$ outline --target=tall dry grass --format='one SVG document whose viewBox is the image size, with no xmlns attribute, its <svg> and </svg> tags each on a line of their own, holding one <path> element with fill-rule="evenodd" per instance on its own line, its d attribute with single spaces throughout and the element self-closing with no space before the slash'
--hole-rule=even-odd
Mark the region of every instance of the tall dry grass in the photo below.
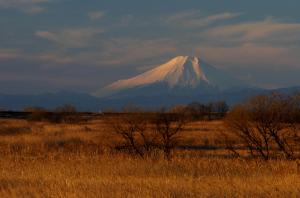
<svg viewBox="0 0 300 198">
<path fill-rule="evenodd" d="M 296 197 L 300 197 L 300 178 L 296 163 L 292 161 L 280 160 L 272 160 L 268 162 L 248 159 L 243 160 L 231 158 L 229 154 L 223 149 L 219 133 L 226 130 L 221 121 L 193 123 L 187 127 L 181 138 L 181 147 L 189 145 L 190 147 L 184 150 L 177 150 L 172 161 L 165 161 L 161 155 L 151 156 L 145 159 L 114 152 L 110 149 L 119 139 L 107 130 L 104 123 L 100 120 L 91 121 L 85 124 L 52 124 L 41 122 L 30 122 L 19 120 L 0 120 L 0 132 L 6 129 L 19 131 L 16 133 L 0 133 L 0 197 Z M 210 149 L 204 145 L 214 145 L 216 149 Z"/>
<path fill-rule="evenodd" d="M 176 158 L 170 162 L 163 160 L 148 160 L 135 159 L 127 156 L 117 155 L 91 156 L 66 154 L 59 156 L 49 156 L 45 158 L 34 158 L 18 156 L 12 156 L 4 158 L 0 160 L 0 197 L 295 197 L 299 197 L 300 193 L 300 184 L 299 175 L 293 162 L 283 161 L 260 162 L 250 161 L 243 161 L 230 159 L 206 158 Z"/>
</svg>

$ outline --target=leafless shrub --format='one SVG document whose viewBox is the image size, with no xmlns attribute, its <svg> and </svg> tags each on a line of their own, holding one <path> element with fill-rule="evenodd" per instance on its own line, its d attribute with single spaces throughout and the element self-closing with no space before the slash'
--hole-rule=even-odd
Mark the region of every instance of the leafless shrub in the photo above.
<svg viewBox="0 0 300 198">
<path fill-rule="evenodd" d="M 298 111 L 298 108 L 295 104 L 295 100 L 290 97 L 273 93 L 275 94 L 259 96 L 253 98 L 245 104 L 236 106 L 229 114 L 226 118 L 225 121 L 230 130 L 241 142 L 247 148 L 251 155 L 255 157 L 259 156 L 265 160 L 268 160 L 271 156 L 276 154 L 276 149 L 288 159 L 295 159 L 294 145 L 297 135 L 297 131 L 295 130 L 296 122 L 296 115 Z"/>
<path fill-rule="evenodd" d="M 78 113 L 76 107 L 72 105 L 66 104 L 65 105 L 58 107 L 55 109 L 53 115 L 52 113 L 52 118 L 53 122 L 62 123 L 78 123 L 84 121 L 85 121 L 82 116 Z"/>
<path fill-rule="evenodd" d="M 215 112 L 219 113 L 221 117 L 224 117 L 229 110 L 229 108 L 228 104 L 224 101 L 219 101 L 214 103 Z"/>
<path fill-rule="evenodd" d="M 149 123 L 147 118 L 145 114 L 141 112 L 130 112 L 111 117 L 106 120 L 109 127 L 118 135 L 122 138 L 122 143 L 115 148 L 122 150 L 126 150 L 131 153 L 135 154 L 143 158 L 146 154 L 150 152 L 154 147 L 154 140 L 155 138 L 151 132 L 147 130 Z"/>
<path fill-rule="evenodd" d="M 258 155 L 264 159 L 267 160 L 269 159 L 269 142 L 270 136 L 265 132 L 267 131 L 263 130 L 257 129 L 251 121 L 251 118 L 248 113 L 244 108 L 243 106 L 237 106 L 232 110 L 228 116 L 227 115 L 226 122 L 227 126 L 231 129 L 231 132 L 241 140 L 241 142 L 248 150 L 253 157 L 257 157 Z M 230 146 L 227 148 L 231 148 Z"/>
<path fill-rule="evenodd" d="M 30 121 L 45 121 L 49 119 L 48 112 L 46 109 L 39 107 L 26 107 L 25 109 L 24 107 L 24 112 L 27 112 L 31 114 L 26 118 Z"/>
<path fill-rule="evenodd" d="M 174 113 L 167 112 L 163 110 L 156 113 L 149 113 L 136 109 L 132 111 L 128 111 L 118 115 L 112 117 L 107 119 L 107 123 L 114 133 L 118 134 L 122 140 L 122 144 L 119 144 L 116 148 L 120 150 L 125 150 L 131 153 L 139 156 L 143 158 L 148 154 L 154 153 L 155 151 L 160 150 L 163 152 L 166 159 L 171 159 L 171 155 L 174 148 L 178 145 L 179 139 L 179 135 L 186 123 L 186 119 L 184 111 L 178 111 Z"/>
<path fill-rule="evenodd" d="M 187 122 L 184 112 L 170 113 L 166 112 L 163 110 L 156 114 L 154 119 L 155 131 L 157 135 L 158 139 L 158 143 L 160 147 L 163 151 L 166 159 L 171 159 L 171 155 L 173 150 L 178 144 L 179 139 L 179 134 L 183 131 L 184 127 Z"/>
</svg>

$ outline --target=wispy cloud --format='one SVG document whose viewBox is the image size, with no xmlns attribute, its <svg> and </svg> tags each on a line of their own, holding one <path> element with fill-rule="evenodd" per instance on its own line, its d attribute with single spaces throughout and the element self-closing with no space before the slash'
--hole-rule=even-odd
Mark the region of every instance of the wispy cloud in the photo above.
<svg viewBox="0 0 300 198">
<path fill-rule="evenodd" d="M 50 31 L 38 31 L 34 34 L 38 37 L 54 42 L 60 46 L 62 47 L 69 48 L 80 48 L 88 46 L 92 40 L 95 36 L 105 32 L 105 30 L 101 28 L 97 28 L 89 27 L 87 28 L 77 28 L 65 29 L 58 31 L 54 32 Z"/>
<path fill-rule="evenodd" d="M 64 52 L 60 53 L 49 52 L 44 54 L 40 54 L 36 56 L 39 60 L 48 61 L 58 64 L 68 64 L 72 63 L 93 65 L 98 67 L 99 66 L 105 67 L 110 66 L 116 66 L 132 64 L 136 65 L 146 60 L 150 61 L 159 59 L 165 56 L 172 56 L 172 54 L 176 54 L 177 49 L 175 45 L 171 40 L 165 39 L 153 39 L 145 40 L 129 38 L 119 38 L 117 39 L 112 39 L 103 41 L 99 43 L 99 47 L 92 51 L 82 51 L 75 54 L 68 54 L 68 52 Z"/>
<path fill-rule="evenodd" d="M 106 14 L 106 12 L 104 11 L 93 11 L 91 12 L 90 13 L 89 11 L 88 16 L 90 20 L 95 20 L 103 18 Z"/>
<path fill-rule="evenodd" d="M 0 0 L 0 8 L 13 8 L 18 9 L 26 13 L 33 14 L 39 13 L 44 11 L 45 9 L 42 5 L 50 2 L 54 0 Z"/>
<path fill-rule="evenodd" d="M 45 53 L 37 54 L 33 57 L 31 57 L 35 60 L 50 63 L 54 63 L 54 64 L 59 65 L 74 64 L 79 63 L 77 59 L 76 61 L 76 58 L 68 55 L 66 54 L 61 54 L 54 52 L 49 52 Z M 51 66 L 53 69 L 53 65 Z"/>
<path fill-rule="evenodd" d="M 296 52 L 290 49 L 282 47 L 277 47 L 267 46 L 255 44 L 244 44 L 240 46 L 227 47 L 217 46 L 203 46 L 198 48 L 197 50 L 199 54 L 209 60 L 213 61 L 217 64 L 226 65 L 229 67 L 233 65 L 238 67 L 253 65 L 251 66 L 268 67 L 273 66 L 273 68 L 279 66 L 283 66 L 283 65 L 291 67 L 296 67 L 300 60 L 296 55 Z"/>
<path fill-rule="evenodd" d="M 213 62 L 218 65 L 234 66 L 247 67 L 251 66 L 258 67 L 269 67 L 270 69 L 279 68 L 283 66 L 291 68 L 299 67 L 300 60 L 299 55 L 300 50 L 299 46 L 300 40 L 300 23 L 295 23 L 285 22 L 281 20 L 276 20 L 272 17 L 268 17 L 263 20 L 249 22 L 241 22 L 233 24 L 210 27 L 203 31 L 196 33 L 199 44 L 189 44 L 188 46 L 198 54 Z"/>
<path fill-rule="evenodd" d="M 15 59 L 21 56 L 20 51 L 15 49 L 0 49 L 0 60 Z"/>
<path fill-rule="evenodd" d="M 167 55 L 176 54 L 177 48 L 175 44 L 172 40 L 166 39 L 145 39 L 123 38 L 119 38 L 117 39 L 112 39 L 103 43 L 103 49 L 105 49 L 101 54 L 101 58 L 98 62 L 99 65 L 104 64 L 118 65 L 119 64 L 139 63 L 141 60 L 145 59 L 149 60 L 162 57 Z"/>
<path fill-rule="evenodd" d="M 271 18 L 268 18 L 262 21 L 244 23 L 234 24 L 216 27 L 208 30 L 204 33 L 204 38 L 211 40 L 217 40 L 221 43 L 225 42 L 228 43 L 250 43 L 255 42 L 262 43 L 266 43 L 270 45 L 279 45 L 281 44 L 286 46 L 290 44 L 300 43 L 300 23 L 292 23 L 278 22 Z"/>
<path fill-rule="evenodd" d="M 36 31 L 35 35 L 40 38 L 45 39 L 59 46 L 56 51 L 50 49 L 44 53 L 32 55 L 30 59 L 35 60 L 54 63 L 58 65 L 86 64 L 97 66 L 119 66 L 132 64 L 135 65 L 149 65 L 156 63 L 160 60 L 164 61 L 168 57 L 179 55 L 193 55 L 203 57 L 210 61 L 217 64 L 229 66 L 234 65 L 247 66 L 251 65 L 256 66 L 269 66 L 271 65 L 275 67 L 284 65 L 290 67 L 298 66 L 300 61 L 297 54 L 300 50 L 299 47 L 287 45 L 289 42 L 293 44 L 300 40 L 300 24 L 296 23 L 287 23 L 270 18 L 244 23 L 240 22 L 228 25 L 221 25 L 217 23 L 212 26 L 208 25 L 220 20 L 224 20 L 239 15 L 239 13 L 223 14 L 213 15 L 202 18 L 203 25 L 206 24 L 204 30 L 193 32 L 192 36 L 198 35 L 190 40 L 182 38 L 174 37 L 149 38 L 145 37 L 140 38 L 126 37 L 106 37 L 106 39 L 102 39 L 101 33 L 111 30 L 94 27 L 68 28 L 51 31 Z M 182 14 L 177 16 L 178 19 L 185 18 L 195 15 L 190 13 Z M 4 52 L 2 56 L 13 57 L 13 53 L 4 55 Z M 84 48 L 86 49 L 73 50 L 73 48 Z"/>
<path fill-rule="evenodd" d="M 205 27 L 217 22 L 226 20 L 234 18 L 240 16 L 242 13 L 225 12 L 207 16 L 203 16 L 200 11 L 194 10 L 191 10 L 182 12 L 166 17 L 165 20 L 168 24 L 178 25 L 186 27 L 195 27 L 193 28 L 200 27 Z"/>
</svg>

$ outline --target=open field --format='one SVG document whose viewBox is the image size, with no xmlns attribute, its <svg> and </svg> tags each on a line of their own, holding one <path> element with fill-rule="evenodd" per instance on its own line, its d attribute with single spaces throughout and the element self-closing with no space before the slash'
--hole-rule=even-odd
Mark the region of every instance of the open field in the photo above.
<svg viewBox="0 0 300 198">
<path fill-rule="evenodd" d="M 101 119 L 75 124 L 54 124 L 43 122 L 29 122 L 24 120 L 2 119 L 0 123 L 0 197 L 300 197 L 300 181 L 299 168 L 295 162 L 284 160 L 271 160 L 267 162 L 253 159 L 235 159 L 226 151 L 220 134 L 227 131 L 222 121 L 200 122 L 195 122 L 187 126 L 181 136 L 179 148 L 174 152 L 174 158 L 170 161 L 166 160 L 158 153 L 145 159 L 118 152 L 112 149 L 120 138 L 112 133 Z"/>
</svg>

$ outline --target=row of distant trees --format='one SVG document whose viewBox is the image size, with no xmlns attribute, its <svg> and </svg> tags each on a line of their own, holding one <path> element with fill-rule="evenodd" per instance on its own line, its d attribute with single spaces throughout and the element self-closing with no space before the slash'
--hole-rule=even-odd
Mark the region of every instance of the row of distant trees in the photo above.
<svg viewBox="0 0 300 198">
<path fill-rule="evenodd" d="M 73 113 L 77 112 L 77 110 L 75 106 L 74 105 L 66 104 L 65 105 L 59 106 L 51 110 L 41 107 L 35 106 L 29 106 L 24 108 L 23 111 L 26 112 L 35 112 L 39 111 L 50 112 L 54 112 L 59 113 L 66 112 Z M 9 109 L 0 106 L 0 111 L 9 111 Z"/>
<path fill-rule="evenodd" d="M 28 120 L 33 121 L 46 121 L 54 123 L 71 123 L 78 122 L 82 121 L 81 117 L 77 115 L 77 110 L 75 106 L 66 104 L 67 105 L 60 106 L 56 108 L 53 110 L 48 110 L 44 108 L 38 107 L 28 107 L 24 108 L 24 112 L 28 112 L 29 113 Z"/>
<path fill-rule="evenodd" d="M 219 101 L 215 102 L 211 102 L 206 104 L 197 102 L 193 102 L 187 105 L 178 105 L 171 108 L 170 111 L 175 113 L 184 111 L 186 114 L 187 117 L 188 115 L 191 119 L 196 120 L 208 119 L 206 120 L 218 119 L 223 118 L 229 110 L 229 105 L 224 101 Z"/>
<path fill-rule="evenodd" d="M 66 104 L 65 105 L 57 107 L 56 108 L 52 110 L 48 110 L 44 108 L 40 107 L 36 107 L 32 106 L 30 107 L 26 107 L 24 108 L 24 112 L 40 112 L 42 111 L 47 112 L 52 111 L 50 112 L 63 113 L 76 113 L 77 111 L 76 107 L 72 105 Z"/>
</svg>

